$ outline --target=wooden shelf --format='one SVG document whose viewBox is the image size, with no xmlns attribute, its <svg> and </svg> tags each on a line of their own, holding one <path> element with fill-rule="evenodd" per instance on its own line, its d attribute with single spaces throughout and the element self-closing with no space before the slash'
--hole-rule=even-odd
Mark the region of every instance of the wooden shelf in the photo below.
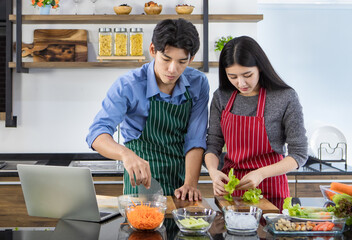
<svg viewBox="0 0 352 240">
<path fill-rule="evenodd" d="M 5 120 L 6 118 L 6 113 L 4 112 L 0 112 L 0 120 Z"/>
<path fill-rule="evenodd" d="M 116 61 L 112 62 L 23 62 L 22 65 L 25 68 L 42 68 L 63 69 L 67 69 L 90 68 L 135 68 L 139 67 L 148 62 L 121 62 Z M 192 62 L 190 66 L 196 68 L 200 68 L 203 66 L 203 62 Z M 209 66 L 212 67 L 218 67 L 218 62 L 209 62 Z M 16 68 L 16 62 L 10 62 L 9 65 L 10 68 Z"/>
<path fill-rule="evenodd" d="M 156 23 L 162 20 L 167 19 L 177 19 L 181 17 L 194 23 L 203 23 L 203 14 L 184 15 L 180 15 L 172 14 L 169 15 L 163 14 L 160 15 L 22 15 L 22 22 L 25 23 L 48 24 L 63 23 L 89 23 L 93 24 L 98 23 L 105 23 L 109 22 L 114 23 L 120 22 L 129 23 Z M 209 16 L 209 22 L 258 22 L 264 19 L 262 14 L 213 14 Z M 10 15 L 9 20 L 16 23 L 16 15 Z"/>
</svg>

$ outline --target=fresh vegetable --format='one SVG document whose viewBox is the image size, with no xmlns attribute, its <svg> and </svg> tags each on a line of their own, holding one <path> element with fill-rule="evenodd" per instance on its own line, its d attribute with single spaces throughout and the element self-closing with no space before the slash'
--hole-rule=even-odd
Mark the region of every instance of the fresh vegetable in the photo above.
<svg viewBox="0 0 352 240">
<path fill-rule="evenodd" d="M 304 211 L 303 211 L 298 203 L 294 205 L 292 205 L 292 197 L 288 197 L 284 199 L 283 209 L 287 209 L 289 213 L 290 216 L 301 216 L 306 217 L 308 214 Z"/>
<path fill-rule="evenodd" d="M 232 201 L 232 194 L 234 191 L 236 186 L 239 184 L 240 180 L 234 175 L 233 174 L 233 169 L 232 167 L 228 174 L 229 180 L 229 182 L 228 183 L 224 185 L 225 191 L 229 192 L 228 193 L 228 194 L 224 196 L 225 199 L 229 201 Z"/>
<path fill-rule="evenodd" d="M 216 42 L 215 40 L 215 51 L 222 51 L 222 50 L 226 43 L 233 39 L 233 37 L 231 36 L 226 36 L 228 37 L 223 37 L 219 38 Z"/>
<path fill-rule="evenodd" d="M 344 193 L 349 195 L 352 196 L 352 185 L 349 185 L 341 183 L 336 182 L 332 182 L 330 186 L 330 189 L 334 191 L 341 192 L 339 193 Z"/>
<path fill-rule="evenodd" d="M 259 201 L 262 197 L 263 199 L 263 195 L 260 194 L 262 193 L 261 189 L 256 188 L 254 189 L 250 189 L 245 192 L 242 198 L 244 201 L 254 203 L 259 203 Z"/>
<path fill-rule="evenodd" d="M 313 231 L 331 231 L 335 225 L 334 223 L 330 222 L 320 222 L 322 223 L 318 223 L 313 229 Z"/>
<path fill-rule="evenodd" d="M 183 226 L 188 229 L 201 229 L 209 226 L 209 223 L 204 220 L 205 219 L 200 218 L 196 219 L 196 218 L 191 217 L 189 218 L 185 218 L 179 221 L 182 225 Z"/>
<path fill-rule="evenodd" d="M 346 223 L 346 225 L 352 225 L 352 196 L 351 196 L 347 194 L 337 194 L 333 196 L 333 199 L 332 199 L 335 204 L 335 206 L 331 206 L 327 208 L 335 214 L 335 216 L 336 216 L 340 218 L 347 218 Z"/>
<path fill-rule="evenodd" d="M 333 196 L 338 193 L 341 194 L 343 193 L 341 192 L 336 190 L 328 189 L 324 191 L 326 192 L 325 193 L 328 198 L 328 199 L 332 200 Z"/>
<path fill-rule="evenodd" d="M 133 203 L 134 205 L 131 210 L 126 212 L 126 215 L 129 222 L 134 228 L 142 230 L 151 230 L 156 228 L 161 224 L 164 219 L 164 215 L 163 213 L 159 211 L 159 209 L 154 207 L 150 207 L 150 205 L 144 205 L 142 201 L 141 205 L 137 205 Z"/>
<path fill-rule="evenodd" d="M 287 209 L 290 216 L 293 217 L 297 217 L 311 219 L 330 219 L 335 215 L 331 212 L 329 212 L 327 208 L 306 207 L 302 207 L 298 204 L 296 204 L 292 206 L 292 197 L 288 197 L 284 200 L 283 209 Z"/>
</svg>

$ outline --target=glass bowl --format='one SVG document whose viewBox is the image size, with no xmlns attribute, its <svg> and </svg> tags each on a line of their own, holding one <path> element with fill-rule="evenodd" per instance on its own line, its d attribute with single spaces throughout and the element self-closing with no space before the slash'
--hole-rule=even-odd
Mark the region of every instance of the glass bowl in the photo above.
<svg viewBox="0 0 352 240">
<path fill-rule="evenodd" d="M 267 224 L 265 228 L 270 232 L 276 235 L 280 235 L 291 236 L 295 238 L 297 236 L 320 236 L 322 239 L 324 235 L 331 236 L 338 235 L 342 234 L 345 228 L 346 218 L 335 218 L 322 221 L 315 221 L 308 219 L 298 219 L 281 214 L 264 214 L 263 216 Z M 334 224 L 333 228 L 330 230 L 317 230 L 309 229 L 311 230 L 303 229 L 284 229 L 286 230 L 280 228 L 280 221 L 282 225 L 282 221 L 289 221 L 297 226 L 298 224 L 302 225 L 310 224 L 310 226 L 321 223 L 330 222 Z"/>
<path fill-rule="evenodd" d="M 260 219 L 262 214 L 262 210 L 259 208 L 251 205 L 249 210 L 240 209 L 236 209 L 236 207 L 232 205 L 231 206 L 227 206 L 222 209 L 224 213 L 225 224 L 228 232 L 230 233 L 244 235 L 249 235 L 256 234 L 256 232 L 258 228 Z"/>
<path fill-rule="evenodd" d="M 172 213 L 174 219 L 177 225 L 182 233 L 190 235 L 205 234 L 210 227 L 216 215 L 216 211 L 214 210 L 201 207 L 189 207 L 185 208 L 181 208 L 173 210 Z"/>
<path fill-rule="evenodd" d="M 332 202 L 332 197 L 337 194 L 341 194 L 337 192 L 336 192 L 332 190 L 331 190 L 329 185 L 320 185 L 320 189 L 325 200 L 325 201 L 329 201 Z"/>
<path fill-rule="evenodd" d="M 138 202 L 135 202 L 125 207 L 125 214 L 129 225 L 133 230 L 140 231 L 154 231 L 160 228 L 163 224 L 165 217 L 165 213 L 167 208 L 166 204 L 162 202 L 152 201 L 142 201 Z"/>
<path fill-rule="evenodd" d="M 126 206 L 133 205 L 133 201 L 134 203 L 149 202 L 155 202 L 164 203 L 166 206 L 167 198 L 167 197 L 162 195 L 156 194 L 131 194 L 127 195 L 122 195 L 118 197 L 118 206 L 120 214 L 124 217 L 125 217 L 125 210 Z"/>
</svg>

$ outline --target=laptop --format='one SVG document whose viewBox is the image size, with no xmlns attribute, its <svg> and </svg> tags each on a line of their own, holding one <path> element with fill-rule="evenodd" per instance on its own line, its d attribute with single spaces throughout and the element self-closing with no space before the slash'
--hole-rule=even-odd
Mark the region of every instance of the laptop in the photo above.
<svg viewBox="0 0 352 240">
<path fill-rule="evenodd" d="M 94 222 L 101 222 L 119 214 L 118 208 L 104 208 L 104 211 L 99 211 L 97 199 L 90 169 L 88 168 L 55 166 L 35 165 L 26 165 L 18 164 L 17 167 L 28 215 L 33 216 L 66 219 L 87 221 Z"/>
</svg>

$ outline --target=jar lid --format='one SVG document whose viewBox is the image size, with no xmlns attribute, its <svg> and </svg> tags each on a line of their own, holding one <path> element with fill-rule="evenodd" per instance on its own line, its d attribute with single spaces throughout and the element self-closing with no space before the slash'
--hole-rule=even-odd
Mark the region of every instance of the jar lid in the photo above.
<svg viewBox="0 0 352 240">
<path fill-rule="evenodd" d="M 127 28 L 114 28 L 114 32 L 127 32 Z"/>
<path fill-rule="evenodd" d="M 143 32 L 143 28 L 130 28 L 130 32 Z"/>
<path fill-rule="evenodd" d="M 111 28 L 99 28 L 99 32 L 111 32 Z"/>
</svg>

